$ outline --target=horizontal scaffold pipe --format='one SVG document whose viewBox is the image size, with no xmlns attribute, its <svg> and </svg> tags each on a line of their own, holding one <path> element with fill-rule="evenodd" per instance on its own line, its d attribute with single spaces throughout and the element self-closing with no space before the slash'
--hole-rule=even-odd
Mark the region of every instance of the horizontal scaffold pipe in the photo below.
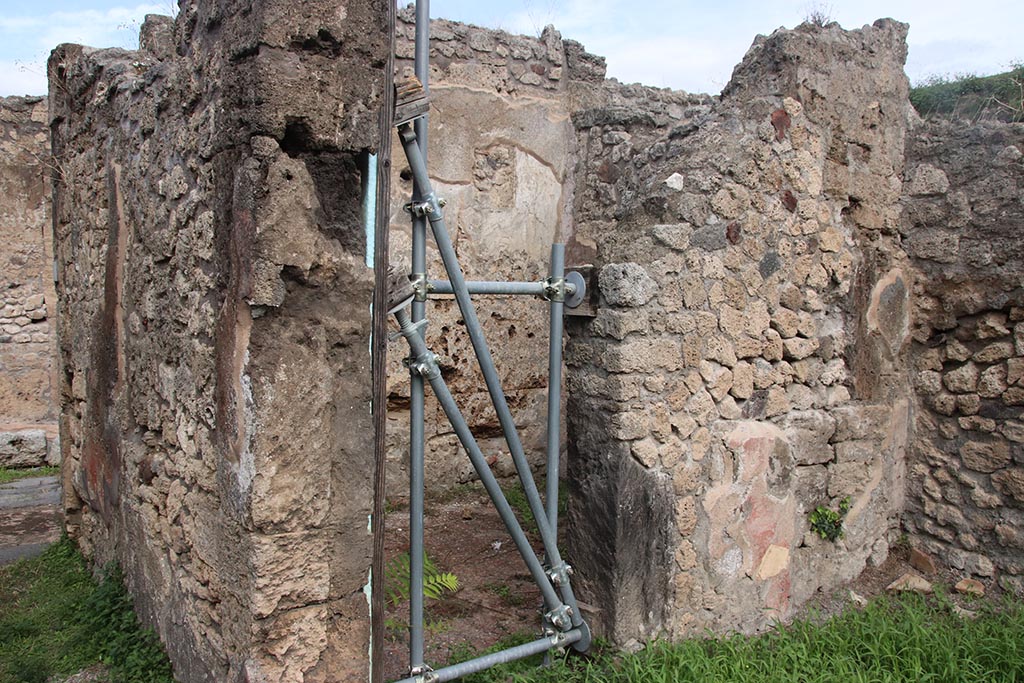
<svg viewBox="0 0 1024 683">
<path fill-rule="evenodd" d="M 429 672 L 397 681 L 394 683 L 440 683 L 457 679 L 486 669 L 499 664 L 515 661 L 534 655 L 571 645 L 582 639 L 585 635 L 582 629 L 575 629 L 540 639 L 518 646 Z"/>
<path fill-rule="evenodd" d="M 521 295 L 546 296 L 548 289 L 547 281 L 531 282 L 472 281 L 466 281 L 466 285 L 469 293 L 477 295 Z M 428 286 L 428 294 L 435 295 L 451 295 L 455 293 L 450 281 L 440 280 L 430 280 Z M 576 285 L 566 282 L 565 286 L 567 295 L 575 294 Z"/>
</svg>

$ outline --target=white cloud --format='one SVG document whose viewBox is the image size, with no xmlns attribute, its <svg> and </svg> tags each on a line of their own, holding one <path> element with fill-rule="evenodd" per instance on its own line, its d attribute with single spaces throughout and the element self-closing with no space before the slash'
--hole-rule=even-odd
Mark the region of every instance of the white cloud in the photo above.
<svg viewBox="0 0 1024 683">
<path fill-rule="evenodd" d="M 695 92 L 718 92 L 728 82 L 733 66 L 741 59 L 754 35 L 744 35 L 733 25 L 731 29 L 725 24 L 737 22 L 734 17 L 703 10 L 704 30 L 686 24 L 694 10 L 682 3 L 648 3 L 637 7 L 635 12 L 625 12 L 621 0 L 568 0 L 556 4 L 545 12 L 521 11 L 502 21 L 513 31 L 536 35 L 543 24 L 552 23 L 565 37 L 581 42 L 588 50 L 606 58 L 608 75 L 627 83 L 637 82 L 658 87 L 668 87 Z"/>
<path fill-rule="evenodd" d="M 51 50 L 61 43 L 75 43 L 96 47 L 118 47 L 133 49 L 137 48 L 138 32 L 146 14 L 167 13 L 171 5 L 150 3 L 131 6 L 118 6 L 102 10 L 58 11 L 35 15 L 27 14 L 0 17 L 0 59 L 7 65 L 0 74 L 0 95 L 16 95 L 31 92 L 39 94 L 46 92 L 45 62 Z"/>
<path fill-rule="evenodd" d="M 44 29 L 38 35 L 38 42 L 44 48 L 51 48 L 62 42 L 71 42 L 96 47 L 120 47 L 131 49 L 137 48 L 138 32 L 146 14 L 159 13 L 161 8 L 153 3 L 131 7 L 115 7 L 104 11 L 90 10 L 71 12 L 56 12 L 49 15 Z"/>
<path fill-rule="evenodd" d="M 0 32 L 18 32 L 36 28 L 43 25 L 42 18 L 29 16 L 19 17 L 14 17 L 0 16 Z"/>
<path fill-rule="evenodd" d="M 1004 70 L 1011 62 L 1024 60 L 1024 48 L 1020 48 L 1019 28 L 1024 22 L 1024 3 L 1001 0 L 973 0 L 969 4 L 958 0 L 831 0 L 824 3 L 813 0 L 718 0 L 714 3 L 671 0 L 507 0 L 483 3 L 478 0 L 437 0 L 431 3 L 433 15 L 503 28 L 513 32 L 537 35 L 544 24 L 553 23 L 565 37 L 582 42 L 589 51 L 607 58 L 609 74 L 626 82 L 639 81 L 652 85 L 677 87 L 694 92 L 716 92 L 723 88 L 756 34 L 768 34 L 780 26 L 795 27 L 814 7 L 823 5 L 847 29 L 857 28 L 887 16 L 910 24 L 908 73 L 913 81 L 926 74 L 970 71 L 985 74 Z"/>
<path fill-rule="evenodd" d="M 19 61 L 12 61 L 2 60 L 0 64 L 0 96 L 15 95 L 44 95 L 47 91 L 46 67 L 44 62 L 33 62 L 27 63 Z"/>
<path fill-rule="evenodd" d="M 906 71 L 912 83 L 916 83 L 929 76 L 936 75 L 954 75 L 964 73 L 981 73 L 986 70 L 987 65 L 1000 63 L 1000 57 L 995 46 L 977 41 L 955 40 L 939 40 L 916 45 L 910 51 L 906 66 Z"/>
</svg>

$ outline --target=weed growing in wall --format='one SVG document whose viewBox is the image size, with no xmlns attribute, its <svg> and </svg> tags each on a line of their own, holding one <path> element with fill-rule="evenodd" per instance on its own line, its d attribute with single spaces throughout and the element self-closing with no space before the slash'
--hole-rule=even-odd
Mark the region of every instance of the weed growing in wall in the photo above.
<svg viewBox="0 0 1024 683">
<path fill-rule="evenodd" d="M 847 497 L 840 501 L 837 511 L 824 506 L 817 507 L 809 516 L 810 528 L 823 539 L 834 542 L 844 537 L 843 522 L 850 507 L 850 499 Z"/>
<path fill-rule="evenodd" d="M 806 8 L 804 17 L 804 21 L 822 28 L 826 26 L 834 21 L 834 9 L 832 5 L 824 2 L 815 2 L 809 4 Z"/>
</svg>

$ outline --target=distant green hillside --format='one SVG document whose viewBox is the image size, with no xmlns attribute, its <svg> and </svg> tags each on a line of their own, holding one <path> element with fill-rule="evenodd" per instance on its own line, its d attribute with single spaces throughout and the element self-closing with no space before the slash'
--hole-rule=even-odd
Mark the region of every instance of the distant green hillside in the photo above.
<svg viewBox="0 0 1024 683">
<path fill-rule="evenodd" d="M 971 75 L 958 75 L 954 77 L 934 76 L 910 89 L 910 100 L 920 115 L 926 118 L 938 117 L 973 120 L 985 119 L 1020 122 L 1024 120 L 1024 106 L 1021 99 L 1024 94 L 1024 64 L 1019 64 L 1006 73 L 983 77 Z"/>
</svg>

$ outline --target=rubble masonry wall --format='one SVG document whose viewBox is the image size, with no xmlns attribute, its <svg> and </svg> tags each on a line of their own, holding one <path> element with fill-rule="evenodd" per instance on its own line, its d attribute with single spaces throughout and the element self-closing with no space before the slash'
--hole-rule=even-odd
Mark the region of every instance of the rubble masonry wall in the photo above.
<svg viewBox="0 0 1024 683">
<path fill-rule="evenodd" d="M 901 235 L 919 275 L 914 291 L 913 370 L 918 399 L 915 438 L 908 465 L 908 493 L 903 525 L 917 543 L 943 563 L 981 578 L 994 578 L 1019 591 L 1024 589 L 1024 406 L 1024 241 L 1021 237 L 1024 220 L 1024 125 L 990 122 L 967 125 L 961 122 L 917 122 L 908 140 L 908 166 Z"/>
<path fill-rule="evenodd" d="M 117 559 L 145 623 L 153 625 L 166 645 L 180 681 L 357 681 L 367 676 L 369 637 L 367 585 L 371 556 L 369 521 L 373 467 L 369 341 L 372 271 L 365 266 L 365 233 L 361 220 L 361 166 L 378 144 L 378 110 L 387 81 L 383 69 L 389 47 L 383 5 L 357 2 L 221 2 L 184 2 L 177 20 L 151 16 L 143 27 L 139 52 L 61 45 L 50 58 L 50 116 L 56 177 L 53 209 L 58 261 L 61 433 L 67 530 L 99 566 Z"/>
<path fill-rule="evenodd" d="M 570 326 L 567 354 L 571 498 L 568 554 L 577 567 L 582 599 L 601 607 L 596 624 L 618 642 L 760 628 L 789 616 L 817 590 L 827 590 L 885 558 L 896 536 L 904 497 L 904 465 L 914 408 L 905 363 L 909 329 L 911 280 L 899 242 L 901 181 L 909 106 L 904 66 L 906 25 L 884 20 L 856 31 L 806 25 L 757 38 L 718 102 L 652 102 L 619 87 L 611 94 L 595 85 L 586 107 L 573 112 L 580 153 L 577 177 L 575 242 L 593 249 L 601 299 L 596 318 Z M 808 516 L 818 505 L 836 509 L 848 499 L 844 538 L 833 544 L 810 531 Z"/>
<path fill-rule="evenodd" d="M 59 463 L 59 446 L 56 442 L 56 408 L 52 393 L 54 345 L 52 327 L 56 299 L 53 286 L 49 180 L 52 168 L 48 162 L 47 105 L 44 97 L 0 97 L 0 243 L 4 244 L 0 256 L 0 467 L 29 467 Z"/>
</svg>

